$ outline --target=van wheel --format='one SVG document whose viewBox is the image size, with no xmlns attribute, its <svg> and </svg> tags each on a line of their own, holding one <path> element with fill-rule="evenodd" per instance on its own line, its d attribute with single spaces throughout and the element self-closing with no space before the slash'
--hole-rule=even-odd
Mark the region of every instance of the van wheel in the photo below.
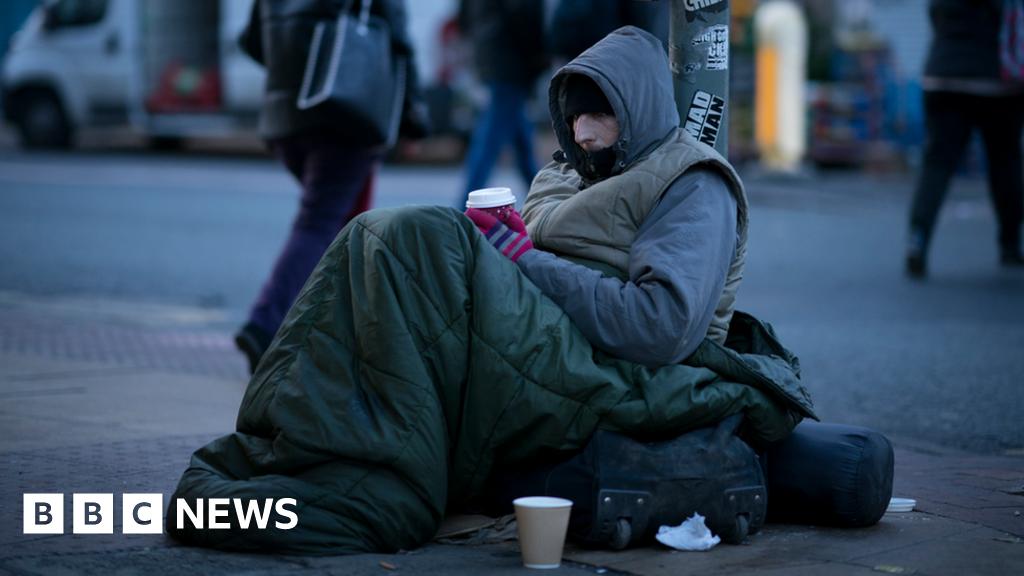
<svg viewBox="0 0 1024 576">
<path fill-rule="evenodd" d="M 21 132 L 22 141 L 25 146 L 31 148 L 57 148 L 64 149 L 70 147 L 72 131 L 63 107 L 58 97 L 50 89 L 29 90 L 21 96 L 18 108 L 17 123 Z"/>
</svg>

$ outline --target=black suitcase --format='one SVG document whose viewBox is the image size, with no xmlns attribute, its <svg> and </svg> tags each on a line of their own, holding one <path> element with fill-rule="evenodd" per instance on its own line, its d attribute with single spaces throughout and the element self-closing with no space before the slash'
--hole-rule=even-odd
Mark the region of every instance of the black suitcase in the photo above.
<svg viewBox="0 0 1024 576">
<path fill-rule="evenodd" d="M 758 455 L 736 435 L 744 416 L 739 414 L 722 420 L 717 426 L 695 430 L 670 440 L 644 443 L 614 432 L 598 430 L 581 453 L 565 461 L 522 472 L 508 482 L 490 508 L 490 514 L 507 512 L 513 499 L 520 496 L 543 495 L 565 498 L 574 501 L 568 534 L 577 541 L 621 549 L 632 542 L 653 540 L 660 526 L 677 526 L 695 513 L 703 515 L 708 528 L 725 542 L 738 543 L 759 530 L 764 523 L 767 507 L 766 481 Z"/>
</svg>

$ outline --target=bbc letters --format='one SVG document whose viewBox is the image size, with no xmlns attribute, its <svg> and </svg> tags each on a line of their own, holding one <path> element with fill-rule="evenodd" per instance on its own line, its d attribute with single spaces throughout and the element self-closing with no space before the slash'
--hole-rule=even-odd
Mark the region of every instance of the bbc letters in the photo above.
<svg viewBox="0 0 1024 576">
<path fill-rule="evenodd" d="M 187 522 L 197 529 L 230 529 L 234 524 L 242 529 L 267 529 L 272 524 L 276 529 L 288 530 L 297 526 L 298 517 L 294 510 L 298 502 L 292 498 L 253 500 L 220 498 L 200 499 L 191 504 L 182 499 L 178 499 L 176 526 L 183 529 Z M 115 508 L 113 494 L 77 493 L 72 495 L 72 529 L 74 534 L 114 534 Z M 164 525 L 163 494 L 134 494 L 124 493 L 121 500 L 121 532 L 125 534 L 162 534 Z M 24 534 L 64 534 L 64 507 L 65 495 L 60 493 L 24 494 Z"/>
</svg>

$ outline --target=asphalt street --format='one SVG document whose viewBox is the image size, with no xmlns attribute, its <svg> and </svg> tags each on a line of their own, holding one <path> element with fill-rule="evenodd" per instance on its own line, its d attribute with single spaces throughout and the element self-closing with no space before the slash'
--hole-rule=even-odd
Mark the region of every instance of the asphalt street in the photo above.
<svg viewBox="0 0 1024 576">
<path fill-rule="evenodd" d="M 774 178 L 745 173 L 752 208 L 749 253 L 737 307 L 771 321 L 784 343 L 800 356 L 806 381 L 823 420 L 869 426 L 889 434 L 992 455 L 1024 453 L 1024 271 L 1002 270 L 997 263 L 994 220 L 982 180 L 957 180 L 945 208 L 935 240 L 928 281 L 911 281 L 902 274 L 904 220 L 912 182 L 911 175 L 873 177 L 858 173 L 829 173 L 797 178 Z M 29 154 L 0 151 L 0 302 L 53 307 L 74 301 L 85 314 L 118 306 L 175 312 L 155 323 L 187 320 L 191 328 L 226 337 L 240 324 L 286 235 L 298 198 L 297 184 L 273 159 L 91 151 L 65 154 Z M 411 204 L 451 204 L 462 184 L 459 167 L 385 166 L 378 181 L 376 208 Z M 491 181 L 525 194 L 525 187 L 511 171 L 500 170 Z"/>
</svg>

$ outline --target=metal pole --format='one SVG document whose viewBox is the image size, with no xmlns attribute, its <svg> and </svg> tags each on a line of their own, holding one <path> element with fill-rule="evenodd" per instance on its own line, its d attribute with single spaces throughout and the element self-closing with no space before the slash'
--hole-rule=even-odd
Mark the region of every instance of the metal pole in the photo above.
<svg viewBox="0 0 1024 576">
<path fill-rule="evenodd" d="M 671 0 L 669 47 L 669 59 L 674 80 L 675 98 L 680 116 L 680 125 L 696 139 L 713 147 L 723 156 L 728 158 L 728 113 L 730 0 Z"/>
</svg>

